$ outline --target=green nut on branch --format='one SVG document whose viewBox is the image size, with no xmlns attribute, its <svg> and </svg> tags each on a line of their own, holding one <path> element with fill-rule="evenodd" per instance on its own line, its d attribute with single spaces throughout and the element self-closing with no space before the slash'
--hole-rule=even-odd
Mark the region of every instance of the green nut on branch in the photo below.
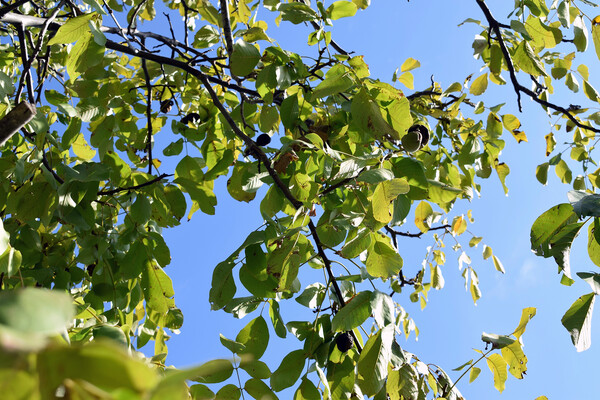
<svg viewBox="0 0 600 400">
<path fill-rule="evenodd" d="M 430 136 L 428 128 L 422 125 L 417 124 L 410 127 L 405 135 L 401 138 L 401 143 L 404 150 L 411 153 L 419 150 L 427 145 Z"/>
</svg>

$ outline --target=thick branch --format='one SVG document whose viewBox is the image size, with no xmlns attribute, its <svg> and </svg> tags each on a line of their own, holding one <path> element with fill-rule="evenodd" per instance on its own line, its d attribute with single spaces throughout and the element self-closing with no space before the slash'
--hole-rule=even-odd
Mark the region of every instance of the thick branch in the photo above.
<svg viewBox="0 0 600 400">
<path fill-rule="evenodd" d="M 35 106 L 25 101 L 23 101 L 14 108 L 0 120 L 0 147 L 2 147 L 14 134 L 31 120 L 35 116 L 36 112 Z"/>
<path fill-rule="evenodd" d="M 226 48 L 230 57 L 233 51 L 233 39 L 232 35 L 230 19 L 229 14 L 228 0 L 219 0 L 220 6 L 220 11 L 223 27 L 223 33 L 225 38 Z"/>
</svg>

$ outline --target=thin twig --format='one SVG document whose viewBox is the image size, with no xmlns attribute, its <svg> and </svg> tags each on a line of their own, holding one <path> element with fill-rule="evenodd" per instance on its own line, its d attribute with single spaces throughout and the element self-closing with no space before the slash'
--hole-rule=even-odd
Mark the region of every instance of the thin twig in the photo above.
<svg viewBox="0 0 600 400">
<path fill-rule="evenodd" d="M 568 109 L 542 99 L 533 91 L 530 89 L 521 85 L 516 76 L 515 68 L 505 43 L 502 37 L 500 29 L 502 26 L 493 16 L 484 1 L 480 0 L 475 0 L 484 14 L 491 28 L 496 35 L 496 39 L 499 44 L 507 65 L 513 87 L 517 94 L 517 98 L 519 110 L 522 112 L 521 99 L 520 94 L 523 93 L 530 97 L 533 101 L 545 107 L 561 113 L 574 123 L 577 127 L 597 133 L 600 133 L 600 129 L 595 128 L 579 121 Z"/>
<path fill-rule="evenodd" d="M 126 191 L 130 191 L 142 188 L 143 187 L 151 185 L 157 182 L 168 177 L 173 176 L 173 174 L 168 174 L 164 173 L 150 180 L 137 185 L 132 186 L 128 187 L 120 187 L 115 189 L 109 190 L 101 190 L 96 193 L 100 196 L 112 195 L 114 194 Z"/>
<path fill-rule="evenodd" d="M 424 234 L 427 232 L 420 232 L 416 233 L 402 232 L 396 231 L 386 225 L 384 228 L 390 234 L 394 236 L 399 236 L 415 238 L 419 238 Z M 451 228 L 451 225 L 447 224 L 436 227 L 431 228 L 430 227 L 428 231 L 432 231 L 444 229 Z"/>
</svg>

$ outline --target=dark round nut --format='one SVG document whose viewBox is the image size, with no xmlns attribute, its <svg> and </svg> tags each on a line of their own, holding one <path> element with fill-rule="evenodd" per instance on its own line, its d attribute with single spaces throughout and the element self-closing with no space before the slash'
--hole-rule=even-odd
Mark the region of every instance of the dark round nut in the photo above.
<svg viewBox="0 0 600 400">
<path fill-rule="evenodd" d="M 423 125 L 417 124 L 410 127 L 408 131 L 409 132 L 413 131 L 417 131 L 420 133 L 421 137 L 420 144 L 420 148 L 422 148 L 427 145 L 428 142 L 430 138 L 430 134 L 428 128 Z"/>
<path fill-rule="evenodd" d="M 190 122 L 195 123 L 197 123 L 201 118 L 201 117 L 198 113 L 192 112 L 183 117 L 180 121 L 182 123 L 186 125 Z"/>
<path fill-rule="evenodd" d="M 344 353 L 348 351 L 353 346 L 354 342 L 352 335 L 348 332 L 345 332 L 338 334 L 336 338 L 336 345 L 339 351 L 340 351 Z"/>
<path fill-rule="evenodd" d="M 264 134 L 260 134 L 256 139 L 256 144 L 259 146 L 264 146 L 268 145 L 271 141 L 271 137 L 267 134 L 263 133 Z"/>
</svg>

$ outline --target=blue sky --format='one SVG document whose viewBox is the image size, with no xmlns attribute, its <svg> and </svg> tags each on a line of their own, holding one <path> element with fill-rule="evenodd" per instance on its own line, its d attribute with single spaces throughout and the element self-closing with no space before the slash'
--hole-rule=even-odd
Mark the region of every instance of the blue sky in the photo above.
<svg viewBox="0 0 600 400">
<path fill-rule="evenodd" d="M 524 338 L 528 364 L 527 376 L 521 382 L 509 376 L 504 393 L 500 395 L 493 387 L 492 376 L 484 363 L 478 366 L 484 371 L 472 385 L 465 379 L 458 386 L 467 399 L 533 399 L 544 394 L 551 399 L 594 399 L 595 362 L 600 355 L 600 346 L 595 342 L 600 326 L 593 322 L 591 350 L 577 354 L 559 319 L 578 296 L 591 292 L 588 285 L 578 280 L 571 288 L 560 285 L 556 265 L 552 260 L 536 257 L 529 249 L 529 231 L 535 218 L 553 205 L 567 201 L 566 194 L 570 187 L 562 185 L 551 169 L 548 186 L 541 186 L 535 178 L 535 166 L 545 161 L 544 135 L 550 132 L 550 120 L 541 109 L 525 99 L 522 114 L 516 109 L 516 96 L 510 86 L 498 87 L 490 83 L 490 88 L 481 98 L 488 105 L 507 103 L 502 112 L 515 114 L 521 121 L 530 143 L 517 144 L 512 137 L 505 137 L 507 145 L 502 158 L 512 169 L 508 179 L 509 195 L 505 196 L 498 179 L 493 177 L 483 183 L 482 197 L 456 207 L 453 216 L 472 208 L 476 222 L 468 228 L 491 247 L 504 264 L 506 275 L 495 272 L 492 262 L 481 260 L 482 246 L 467 250 L 479 275 L 483 296 L 475 306 L 465 288 L 458 266 L 458 254 L 448 251 L 443 273 L 447 283 L 441 292 L 431 291 L 428 306 L 422 311 L 405 296 L 395 298 L 411 314 L 421 332 L 417 342 L 413 335 L 407 340 L 399 338 L 403 348 L 418 355 L 423 362 L 440 364 L 454 380 L 461 374 L 450 370 L 477 356 L 473 348 L 483 349 L 482 332 L 509 334 L 514 330 L 524 307 L 537 307 L 537 315 L 530 323 Z M 409 56 L 421 61 L 421 68 L 415 71 L 415 89 L 427 88 L 431 75 L 445 87 L 455 81 L 462 82 L 471 72 L 478 76 L 482 64 L 472 57 L 471 42 L 481 29 L 473 24 L 457 25 L 467 18 L 483 19 L 474 1 L 415 0 L 409 1 L 374 1 L 370 7 L 353 18 L 336 21 L 332 30 L 334 39 L 344 48 L 365 56 L 373 77 L 390 82 L 392 74 Z M 185 321 L 181 333 L 170 340 L 168 363 L 183 367 L 216 358 L 229 358 L 231 354 L 219 343 L 219 333 L 233 339 L 242 327 L 259 313 L 260 309 L 240 321 L 220 311 L 210 311 L 208 296 L 213 268 L 239 246 L 249 233 L 263 223 L 258 208 L 260 197 L 249 205 L 230 199 L 225 189 L 225 178 L 219 178 L 216 190 L 218 201 L 215 217 L 196 213 L 191 221 L 164 232 L 173 260 L 167 271 L 173 280 L 177 305 L 184 311 Z M 279 30 L 271 23 L 268 33 L 285 48 L 303 49 L 309 29 L 284 22 Z M 399 245 L 407 270 L 419 264 L 432 240 L 429 235 L 419 239 L 402 239 Z M 284 354 L 301 347 L 301 343 L 291 337 L 281 341 L 271 333 L 272 344 L 263 358 L 274 371 Z M 587 256 L 585 237 L 579 237 L 572 252 L 573 271 L 596 270 Z M 504 22 L 509 2 L 496 0 L 487 2 L 497 18 Z M 592 75 L 598 59 L 587 60 L 592 73 L 591 83 L 599 89 L 600 83 Z M 568 106 L 569 99 L 557 96 L 550 99 Z M 315 48 L 300 51 L 305 55 L 315 54 Z M 314 281 L 300 277 L 304 287 Z M 259 19 L 268 13 L 260 10 Z M 557 142 L 568 140 L 559 135 Z M 412 92 L 397 84 L 406 93 Z M 292 398 L 284 394 L 280 398 Z"/>
</svg>

